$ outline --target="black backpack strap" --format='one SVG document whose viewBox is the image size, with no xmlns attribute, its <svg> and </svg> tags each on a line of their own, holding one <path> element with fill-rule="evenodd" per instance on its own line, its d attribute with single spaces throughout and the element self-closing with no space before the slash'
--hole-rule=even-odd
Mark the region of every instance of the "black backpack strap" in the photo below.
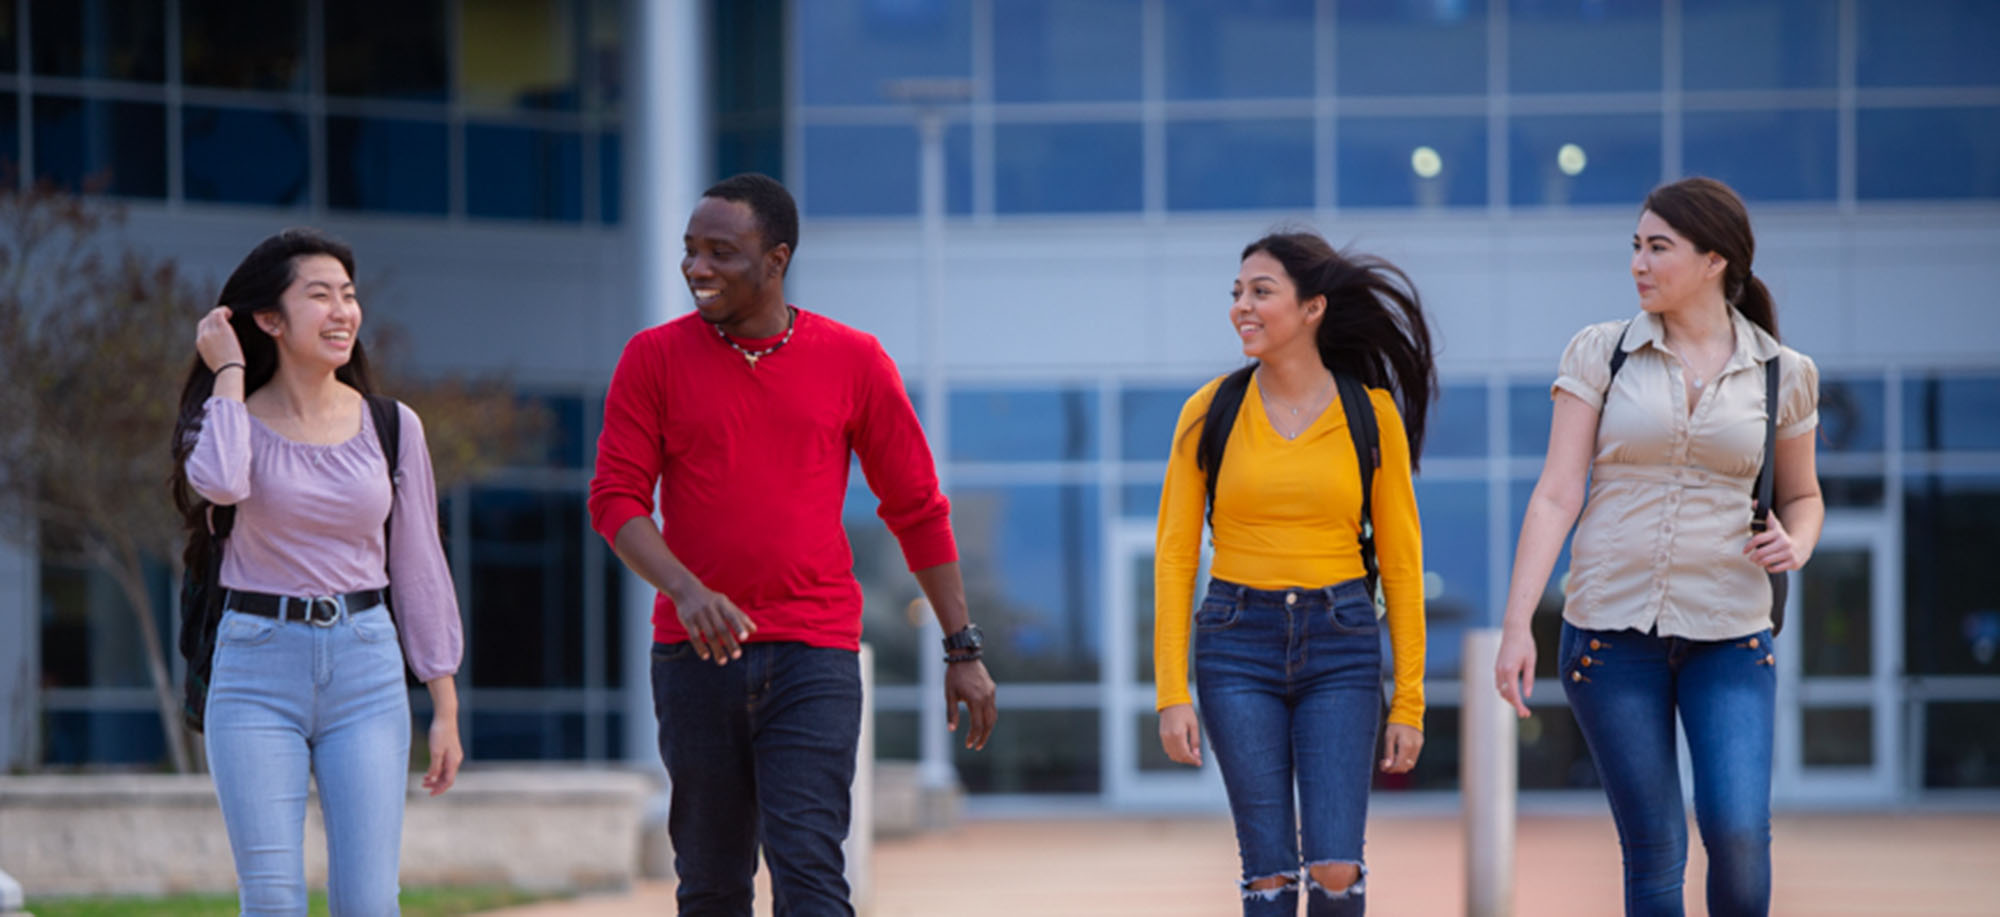
<svg viewBox="0 0 2000 917">
<path fill-rule="evenodd" d="M 1631 319 L 1622 327 L 1609 359 L 1609 374 L 1604 398 L 1607 402 L 1611 384 L 1627 359 L 1628 355 L 1623 346 L 1624 341 L 1631 324 Z M 1600 417 L 1602 412 L 1602 404 L 1600 404 Z"/>
<path fill-rule="evenodd" d="M 391 517 L 393 517 L 394 500 L 401 479 L 400 458 L 400 409 L 397 400 L 386 396 L 372 394 L 366 396 L 378 441 L 384 455 L 392 490 Z M 385 570 L 388 562 L 391 528 L 389 518 L 385 518 L 384 529 Z"/>
<path fill-rule="evenodd" d="M 1778 411 L 1781 368 L 1779 358 L 1775 356 L 1765 363 L 1765 403 L 1766 417 L 1763 455 L 1758 475 L 1753 487 L 1754 500 L 1751 527 L 1752 533 L 1761 533 L 1767 529 L 1774 505 L 1776 421 Z M 1785 573 L 1768 573 L 1772 589 L 1772 604 L 1771 613 L 1774 635 L 1782 629 L 1789 582 Z"/>
<path fill-rule="evenodd" d="M 1335 380 L 1355 451 L 1360 474 L 1361 504 L 1359 539 L 1367 589 L 1372 599 L 1375 595 L 1379 578 L 1379 566 L 1374 547 L 1374 528 L 1372 512 L 1372 489 L 1374 474 L 1381 462 L 1377 418 L 1365 386 L 1357 379 L 1345 373 L 1335 373 Z"/>
<path fill-rule="evenodd" d="M 1219 436 L 1212 467 L 1205 468 L 1207 499 L 1206 517 L 1212 526 L 1217 483 L 1229 436 L 1247 393 L 1254 367 L 1245 367 L 1226 376 L 1219 383 L 1205 414 L 1202 440 L 1212 436 Z"/>
</svg>

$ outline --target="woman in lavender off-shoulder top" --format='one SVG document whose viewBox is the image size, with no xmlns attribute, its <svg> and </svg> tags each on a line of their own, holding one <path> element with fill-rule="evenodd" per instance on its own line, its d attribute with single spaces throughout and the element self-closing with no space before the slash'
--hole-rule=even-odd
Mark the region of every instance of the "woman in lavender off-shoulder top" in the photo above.
<svg viewBox="0 0 2000 917">
<path fill-rule="evenodd" d="M 313 229 L 292 229 L 262 241 L 231 274 L 215 307 L 196 326 L 197 359 L 184 389 L 174 443 L 176 501 L 187 517 L 191 553 L 216 546 L 209 525 L 214 506 L 234 506 L 234 527 L 223 541 L 219 585 L 226 590 L 206 703 L 206 747 L 236 866 L 244 915 L 306 914 L 303 839 L 309 775 L 316 780 L 327 835 L 329 904 L 335 916 L 398 914 L 398 865 L 412 722 L 403 674 L 405 661 L 429 689 L 433 705 L 425 786 L 434 796 L 450 788 L 462 758 L 454 680 L 463 649 L 460 616 L 438 534 L 435 483 L 420 419 L 398 403 L 399 455 L 384 456 L 365 395 L 371 391 L 350 249 Z"/>
</svg>

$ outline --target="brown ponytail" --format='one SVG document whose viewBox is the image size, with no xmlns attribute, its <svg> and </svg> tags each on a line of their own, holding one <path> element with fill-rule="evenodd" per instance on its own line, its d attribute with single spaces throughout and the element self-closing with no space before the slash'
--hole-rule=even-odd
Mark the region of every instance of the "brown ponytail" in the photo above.
<svg viewBox="0 0 2000 917">
<path fill-rule="evenodd" d="M 1774 301 L 1766 285 L 1752 274 L 1755 240 L 1748 213 L 1740 197 L 1723 182 L 1703 177 L 1692 177 L 1658 187 L 1648 195 L 1642 211 L 1653 212 L 1694 245 L 1698 252 L 1719 254 L 1727 263 L 1723 281 L 1724 298 L 1749 320 L 1778 340 L 1779 334 Z"/>
</svg>

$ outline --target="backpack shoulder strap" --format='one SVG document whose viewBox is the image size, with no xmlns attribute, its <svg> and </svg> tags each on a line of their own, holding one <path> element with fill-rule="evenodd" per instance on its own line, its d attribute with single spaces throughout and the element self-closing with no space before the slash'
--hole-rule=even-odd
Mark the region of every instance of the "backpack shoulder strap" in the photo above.
<svg viewBox="0 0 2000 917">
<path fill-rule="evenodd" d="M 1204 468 L 1207 494 L 1207 517 L 1212 524 L 1217 483 L 1229 436 L 1244 401 L 1252 374 L 1252 367 L 1245 367 L 1226 376 L 1219 383 L 1206 412 L 1200 442 L 1206 443 L 1211 436 L 1219 438 L 1212 467 Z"/>
<path fill-rule="evenodd" d="M 394 498 L 402 475 L 400 467 L 400 406 L 395 399 L 387 396 L 370 394 L 366 397 L 380 447 L 384 456 L 392 491 L 391 513 L 393 517 Z M 389 520 L 385 517 L 384 532 L 385 564 L 386 568 L 391 528 Z"/>
<path fill-rule="evenodd" d="M 1622 345 L 1632 323 L 1629 319 L 1622 328 L 1609 358 L 1609 374 L 1607 381 L 1606 396 L 1608 397 L 1611 380 L 1615 380 L 1616 376 L 1629 356 Z"/>
<path fill-rule="evenodd" d="M 1371 400 L 1364 385 L 1357 378 L 1345 373 L 1335 373 L 1335 380 L 1357 458 L 1360 473 L 1361 505 L 1360 547 L 1366 573 L 1366 583 L 1371 597 L 1375 594 L 1379 573 L 1379 567 L 1373 544 L 1372 489 L 1374 474 L 1381 462 L 1378 424 Z"/>
<path fill-rule="evenodd" d="M 1765 362 L 1765 390 L 1766 420 L 1762 461 L 1754 487 L 1753 530 L 1762 531 L 1773 505 L 1776 419 L 1779 404 L 1780 360 L 1776 356 Z"/>
</svg>

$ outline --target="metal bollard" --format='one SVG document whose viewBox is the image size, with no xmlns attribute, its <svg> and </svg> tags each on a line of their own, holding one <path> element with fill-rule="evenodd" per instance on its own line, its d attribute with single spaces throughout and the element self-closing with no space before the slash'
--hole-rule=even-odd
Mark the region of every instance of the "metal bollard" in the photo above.
<svg viewBox="0 0 2000 917">
<path fill-rule="evenodd" d="M 1514 850 L 1517 780 L 1516 714 L 1494 689 L 1493 673 L 1501 638 L 1500 629 L 1471 629 L 1464 634 L 1461 678 L 1462 694 L 1461 729 L 1461 789 L 1466 850 L 1466 914 L 1470 917 L 1510 917 L 1514 912 Z"/>
<path fill-rule="evenodd" d="M 25 903 L 22 886 L 3 870 L 0 870 L 0 917 L 7 915 L 21 915 L 25 917 L 24 911 Z"/>
</svg>

